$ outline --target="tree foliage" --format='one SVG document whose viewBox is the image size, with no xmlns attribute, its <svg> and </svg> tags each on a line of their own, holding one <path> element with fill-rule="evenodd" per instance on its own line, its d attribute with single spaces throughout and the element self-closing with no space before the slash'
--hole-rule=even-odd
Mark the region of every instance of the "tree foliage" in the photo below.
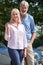
<svg viewBox="0 0 43 65">
<path fill-rule="evenodd" d="M 3 36 L 5 28 L 4 26 L 6 25 L 4 24 L 10 20 L 10 13 L 12 9 L 16 7 L 17 8 L 19 8 L 20 4 L 20 2 L 23 0 L 0 0 L 0 36 L 2 37 Z M 29 12 L 34 18 L 36 24 L 40 23 L 39 22 L 43 24 L 43 0 L 26 0 L 29 4 L 30 5 L 28 10 L 28 14 Z M 1 34 L 1 32 L 2 32 L 2 33 Z M 2 39 L 3 39 L 4 38 L 2 38 Z"/>
</svg>

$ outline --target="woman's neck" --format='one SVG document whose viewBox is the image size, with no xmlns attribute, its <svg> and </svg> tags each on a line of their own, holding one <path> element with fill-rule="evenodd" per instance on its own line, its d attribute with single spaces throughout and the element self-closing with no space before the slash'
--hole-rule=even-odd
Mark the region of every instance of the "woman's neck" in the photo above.
<svg viewBox="0 0 43 65">
<path fill-rule="evenodd" d="M 20 24 L 14 21 L 11 22 L 17 27 L 18 27 L 18 24 Z"/>
</svg>

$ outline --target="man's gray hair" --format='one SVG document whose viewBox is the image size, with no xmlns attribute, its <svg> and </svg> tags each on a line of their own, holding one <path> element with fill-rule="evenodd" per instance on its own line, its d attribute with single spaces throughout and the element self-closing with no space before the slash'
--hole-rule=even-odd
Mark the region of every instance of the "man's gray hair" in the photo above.
<svg viewBox="0 0 43 65">
<path fill-rule="evenodd" d="M 21 1 L 20 5 L 24 4 L 28 6 L 29 8 L 29 3 L 28 2 L 24 0 L 25 1 Z"/>
</svg>

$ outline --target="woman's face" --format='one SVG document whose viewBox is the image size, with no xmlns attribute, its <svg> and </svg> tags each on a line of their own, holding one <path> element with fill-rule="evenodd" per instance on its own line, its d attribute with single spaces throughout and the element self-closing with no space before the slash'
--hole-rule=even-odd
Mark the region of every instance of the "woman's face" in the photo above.
<svg viewBox="0 0 43 65">
<path fill-rule="evenodd" d="M 19 19 L 19 15 L 20 17 L 19 12 L 13 12 L 12 17 L 13 21 L 17 22 Z"/>
</svg>

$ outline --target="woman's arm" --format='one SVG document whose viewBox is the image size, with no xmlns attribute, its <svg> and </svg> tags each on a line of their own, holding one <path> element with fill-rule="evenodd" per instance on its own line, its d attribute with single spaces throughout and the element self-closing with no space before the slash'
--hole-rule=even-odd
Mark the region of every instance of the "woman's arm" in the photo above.
<svg viewBox="0 0 43 65">
<path fill-rule="evenodd" d="M 26 35 L 25 26 L 24 28 L 24 39 L 23 37 L 24 41 L 24 57 L 28 56 L 27 55 L 27 40 Z"/>
<path fill-rule="evenodd" d="M 6 24 L 5 25 L 5 40 L 9 41 L 10 37 L 10 24 L 8 23 Z"/>
<path fill-rule="evenodd" d="M 27 55 L 27 48 L 24 48 L 24 57 L 28 56 Z"/>
</svg>

